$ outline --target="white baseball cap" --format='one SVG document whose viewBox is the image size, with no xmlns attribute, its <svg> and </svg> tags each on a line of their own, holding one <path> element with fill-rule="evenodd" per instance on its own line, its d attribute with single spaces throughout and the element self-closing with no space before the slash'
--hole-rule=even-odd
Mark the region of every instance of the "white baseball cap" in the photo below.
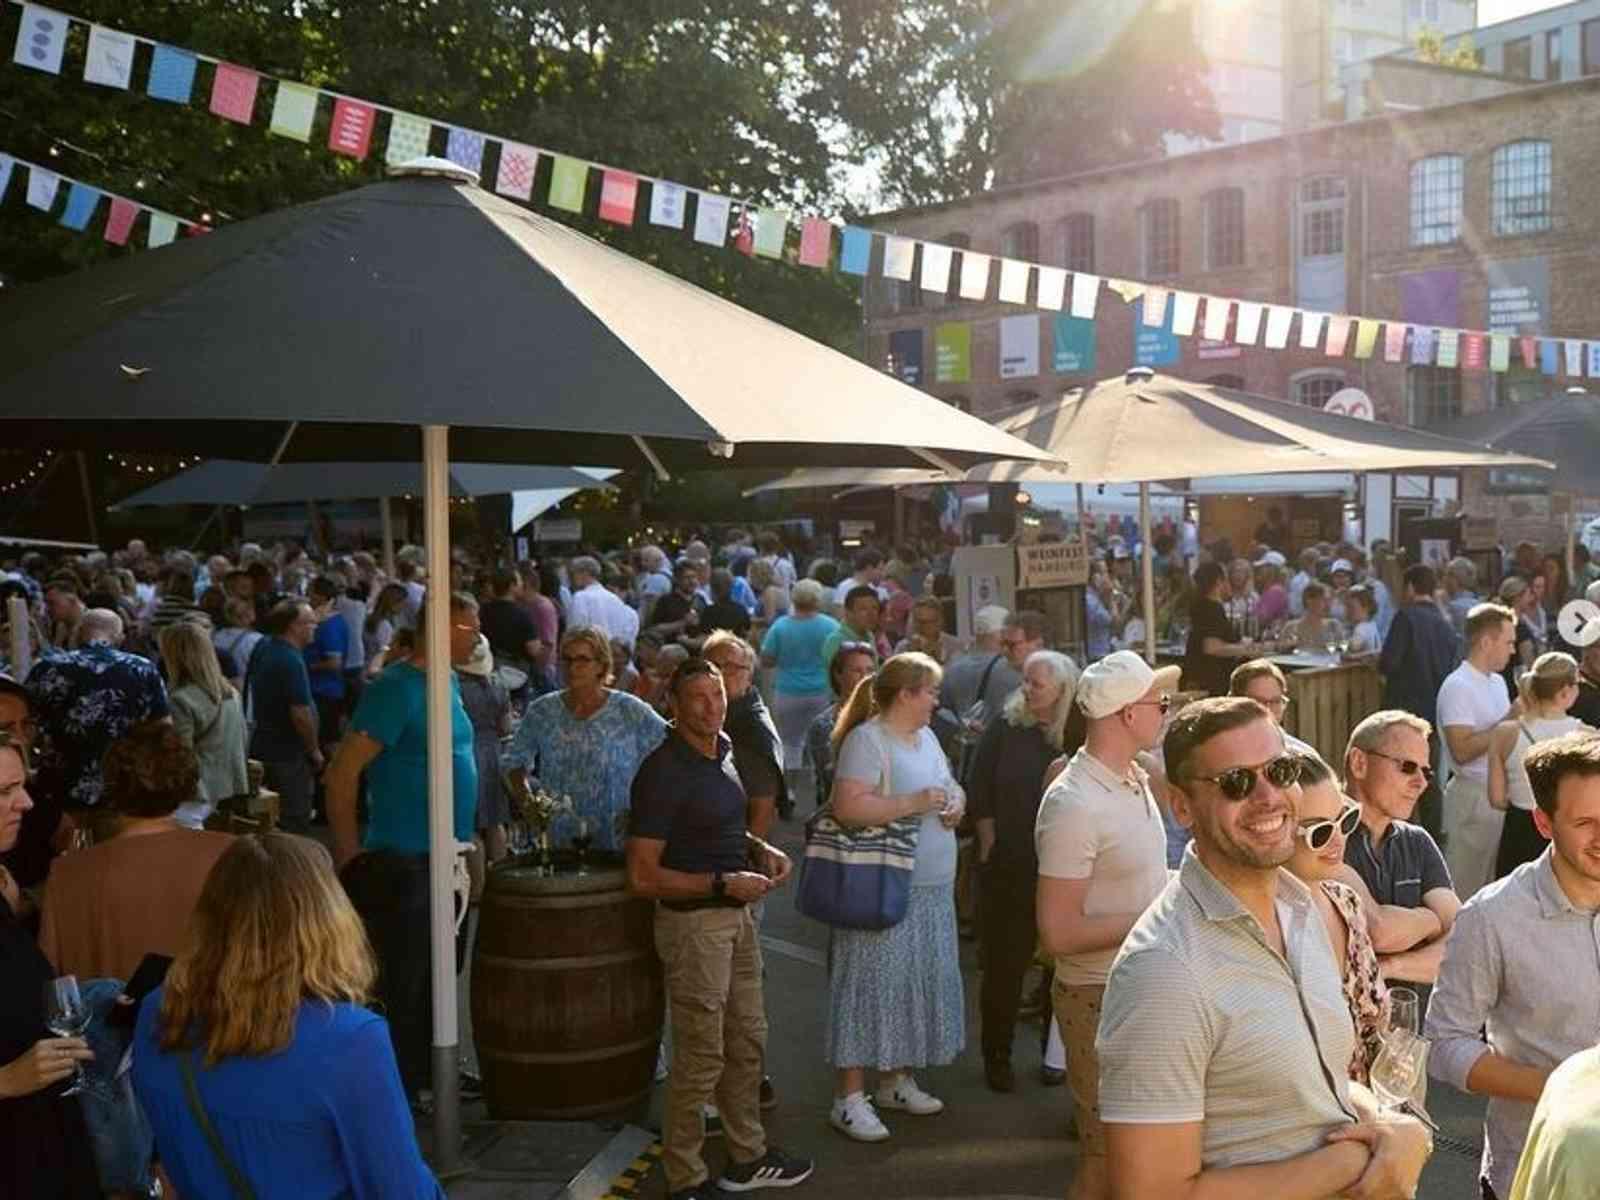
<svg viewBox="0 0 1600 1200">
<path fill-rule="evenodd" d="M 1010 615 L 1005 607 L 998 605 L 990 605 L 979 609 L 974 615 L 974 631 L 976 635 L 992 635 L 1002 631 Z"/>
<path fill-rule="evenodd" d="M 1287 560 L 1283 554 L 1275 550 L 1269 550 L 1252 564 L 1257 567 L 1269 566 L 1274 567 L 1285 567 Z"/>
<path fill-rule="evenodd" d="M 1075 699 L 1084 714 L 1091 719 L 1106 717 L 1143 697 L 1157 681 L 1156 673 L 1136 652 L 1125 650 L 1114 652 L 1091 664 L 1083 671 L 1077 683 Z"/>
<path fill-rule="evenodd" d="M 1350 561 L 1346 559 L 1339 559 L 1334 561 L 1330 569 L 1330 575 L 1343 572 L 1354 575 L 1354 568 Z"/>
</svg>

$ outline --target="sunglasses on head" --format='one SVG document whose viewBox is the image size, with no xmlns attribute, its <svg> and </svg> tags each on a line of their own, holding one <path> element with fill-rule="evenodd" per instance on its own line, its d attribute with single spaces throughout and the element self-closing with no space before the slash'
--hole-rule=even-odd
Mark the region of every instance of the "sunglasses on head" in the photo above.
<svg viewBox="0 0 1600 1200">
<path fill-rule="evenodd" d="M 1353 833 L 1360 822 L 1360 809 L 1358 805 L 1348 804 L 1336 819 L 1322 820 L 1300 827 L 1299 835 L 1312 851 L 1319 851 L 1327 846 L 1331 840 L 1335 829 L 1343 836 L 1347 838 Z"/>
<path fill-rule="evenodd" d="M 1234 767 L 1212 776 L 1195 777 L 1197 781 L 1214 784 L 1228 800 L 1237 802 L 1245 799 L 1254 791 L 1259 777 L 1264 776 L 1273 787 L 1284 790 L 1300 780 L 1301 766 L 1296 756 L 1282 755 L 1258 767 L 1244 766 Z"/>
<path fill-rule="evenodd" d="M 1432 783 L 1434 772 L 1430 765 L 1406 758 L 1392 755 L 1376 750 L 1367 750 L 1366 753 L 1394 763 L 1403 775 L 1410 776 L 1420 773 L 1425 783 Z"/>
</svg>

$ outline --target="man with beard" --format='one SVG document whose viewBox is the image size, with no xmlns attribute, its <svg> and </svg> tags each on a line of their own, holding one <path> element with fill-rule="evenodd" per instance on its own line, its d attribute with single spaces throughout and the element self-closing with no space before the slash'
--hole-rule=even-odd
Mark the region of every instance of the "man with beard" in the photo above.
<svg viewBox="0 0 1600 1200">
<path fill-rule="evenodd" d="M 1509 1197 L 1535 1106 L 1552 1071 L 1570 1056 L 1600 1042 L 1600 959 L 1596 953 L 1600 927 L 1600 735 L 1583 730 L 1540 742 L 1523 760 L 1536 804 L 1532 817 L 1540 834 L 1552 843 L 1540 857 L 1481 890 L 1462 908 L 1446 948 L 1425 1029 L 1432 1046 L 1429 1073 L 1456 1088 L 1489 1097 L 1481 1178 L 1485 1198 Z"/>
<path fill-rule="evenodd" d="M 1298 766 L 1264 707 L 1246 697 L 1222 697 L 1191 703 L 1175 720 L 1162 745 L 1174 807 L 1195 835 L 1178 875 L 1135 923 L 1111 968 L 1099 1028 L 1101 1118 L 1105 1127 L 1112 1196 L 1192 1199 L 1199 1195 L 1271 1196 L 1276 1200 L 1412 1196 L 1432 1145 L 1427 1127 L 1410 1115 L 1378 1114 L 1375 1097 L 1347 1077 L 1354 1036 L 1339 973 L 1310 891 L 1282 867 L 1292 857 L 1298 826 Z"/>
</svg>

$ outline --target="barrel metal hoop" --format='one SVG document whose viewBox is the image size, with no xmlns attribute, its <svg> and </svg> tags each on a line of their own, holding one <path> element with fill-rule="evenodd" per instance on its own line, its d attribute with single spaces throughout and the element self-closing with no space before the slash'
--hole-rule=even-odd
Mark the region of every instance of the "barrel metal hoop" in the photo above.
<svg viewBox="0 0 1600 1200">
<path fill-rule="evenodd" d="M 492 1059 L 497 1061 L 548 1065 L 573 1064 L 599 1061 L 653 1049 L 659 1044 L 659 1033 L 652 1033 L 646 1037 L 615 1045 L 586 1050 L 565 1052 L 527 1052 L 503 1050 L 478 1046 L 479 1059 Z"/>
<path fill-rule="evenodd" d="M 475 965 L 492 967 L 516 971 L 561 971 L 581 969 L 594 969 L 620 965 L 644 960 L 654 956 L 643 950 L 634 950 L 579 956 L 557 957 L 535 959 L 479 953 L 475 955 Z"/>
</svg>

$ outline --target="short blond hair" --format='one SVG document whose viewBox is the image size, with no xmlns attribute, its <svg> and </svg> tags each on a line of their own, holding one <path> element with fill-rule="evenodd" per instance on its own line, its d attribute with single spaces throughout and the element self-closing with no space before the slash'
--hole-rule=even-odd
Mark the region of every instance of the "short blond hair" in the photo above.
<svg viewBox="0 0 1600 1200">
<path fill-rule="evenodd" d="M 610 639 L 606 631 L 595 626 L 586 625 L 569 628 L 561 637 L 558 648 L 558 657 L 564 656 L 570 646 L 580 644 L 591 648 L 602 669 L 603 683 L 610 684 L 614 677 L 613 671 L 614 663 Z"/>
<path fill-rule="evenodd" d="M 808 578 L 797 581 L 791 591 L 791 600 L 794 608 L 798 611 L 816 611 L 822 609 L 824 602 L 824 587 L 818 580 Z"/>
</svg>

